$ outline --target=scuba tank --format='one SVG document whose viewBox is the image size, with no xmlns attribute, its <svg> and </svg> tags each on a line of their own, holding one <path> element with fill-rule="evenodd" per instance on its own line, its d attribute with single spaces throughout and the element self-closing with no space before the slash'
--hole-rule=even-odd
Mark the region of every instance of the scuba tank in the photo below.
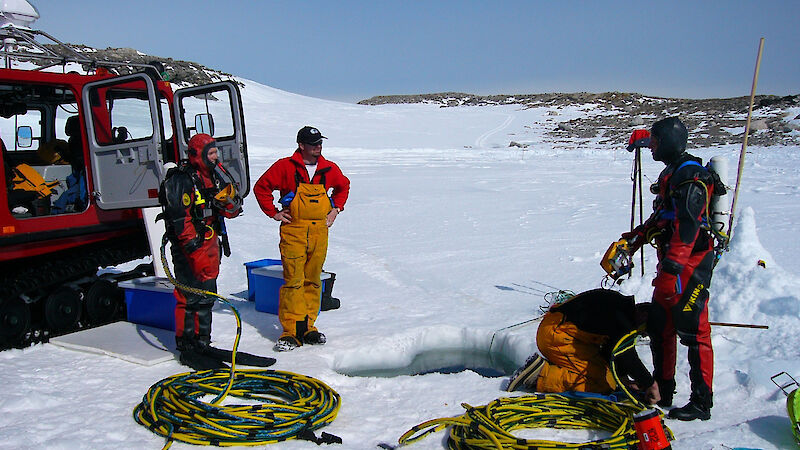
<svg viewBox="0 0 800 450">
<path fill-rule="evenodd" d="M 730 215 L 730 204 L 727 189 L 718 189 L 716 185 L 710 201 L 709 217 L 711 222 L 710 226 L 716 231 L 728 236 L 728 219 L 725 217 Z M 708 166 L 711 172 L 716 174 L 715 181 L 719 181 L 722 186 L 727 186 L 728 176 L 728 161 L 726 157 L 722 156 L 716 156 L 711 158 Z"/>
</svg>

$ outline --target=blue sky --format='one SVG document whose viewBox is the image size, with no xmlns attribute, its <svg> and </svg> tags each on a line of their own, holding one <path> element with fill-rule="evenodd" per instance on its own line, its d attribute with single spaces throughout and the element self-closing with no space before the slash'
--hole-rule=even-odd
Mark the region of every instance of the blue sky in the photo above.
<svg viewBox="0 0 800 450">
<path fill-rule="evenodd" d="M 671 97 L 699 98 L 749 96 L 760 37 L 766 40 L 757 93 L 783 95 L 800 94 L 800 1 L 605 1 L 385 1 L 173 0 L 167 1 L 31 0 L 42 16 L 34 25 L 63 41 L 99 47 L 130 47 L 154 55 L 196 62 L 291 92 L 333 100 L 355 101 L 377 95 L 457 91 L 478 94 L 624 91 Z"/>
</svg>

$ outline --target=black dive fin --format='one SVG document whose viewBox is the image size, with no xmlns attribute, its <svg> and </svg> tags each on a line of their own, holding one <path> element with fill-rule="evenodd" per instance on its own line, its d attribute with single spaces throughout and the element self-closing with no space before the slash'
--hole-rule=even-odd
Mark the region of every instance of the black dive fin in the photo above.
<svg viewBox="0 0 800 450">
<path fill-rule="evenodd" d="M 242 365 L 260 367 L 268 367 L 276 363 L 276 358 L 261 356 L 239 351 L 236 352 L 236 363 Z M 203 349 L 204 356 L 206 356 L 230 363 L 232 358 L 232 351 L 209 346 Z"/>
<path fill-rule="evenodd" d="M 189 367 L 190 367 L 196 371 L 200 371 L 222 369 L 226 369 L 230 367 L 220 359 L 199 352 L 195 350 L 180 351 L 179 359 L 180 363 Z"/>
</svg>

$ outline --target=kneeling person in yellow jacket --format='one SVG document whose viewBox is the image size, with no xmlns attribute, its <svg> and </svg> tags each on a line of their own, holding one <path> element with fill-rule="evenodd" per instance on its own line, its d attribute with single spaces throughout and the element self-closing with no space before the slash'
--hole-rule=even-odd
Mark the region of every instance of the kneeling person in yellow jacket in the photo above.
<svg viewBox="0 0 800 450">
<path fill-rule="evenodd" d="M 581 293 L 563 303 L 555 305 L 545 314 L 537 331 L 537 345 L 544 358 L 534 353 L 511 378 L 507 390 L 511 391 L 524 387 L 541 392 L 555 392 L 574 391 L 607 394 L 618 389 L 610 368 L 611 351 L 619 339 L 646 323 L 648 304 L 635 304 L 634 297 L 622 295 L 618 292 L 604 289 L 596 289 Z M 652 405 L 660 399 L 658 386 L 633 349 L 616 356 L 615 364 L 621 380 L 632 378 L 635 385 L 645 391 L 645 400 Z"/>
</svg>

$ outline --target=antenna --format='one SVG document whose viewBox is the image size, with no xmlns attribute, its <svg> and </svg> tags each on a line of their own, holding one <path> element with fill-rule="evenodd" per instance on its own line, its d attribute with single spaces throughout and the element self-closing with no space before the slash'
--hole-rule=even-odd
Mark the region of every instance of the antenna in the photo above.
<svg viewBox="0 0 800 450">
<path fill-rule="evenodd" d="M 3 44 L 0 48 L 0 57 L 4 57 L 5 68 L 11 68 L 11 60 L 30 63 L 36 68 L 24 70 L 34 70 L 41 71 L 56 66 L 63 66 L 69 63 L 77 63 L 82 65 L 86 70 L 95 69 L 99 67 L 113 67 L 136 68 L 152 71 L 155 79 L 164 79 L 162 73 L 158 70 L 153 70 L 153 62 L 146 64 L 129 61 L 123 62 L 103 60 L 99 61 L 90 54 L 82 52 L 43 31 L 27 27 L 39 18 L 38 11 L 25 0 L 0 0 L 0 40 Z M 24 22 L 28 25 L 18 25 Z"/>
<path fill-rule="evenodd" d="M 26 0 L 4 0 L 0 5 L 0 28 L 27 27 L 40 17 L 38 10 Z M 12 37 L 8 37 L 3 32 L 2 41 L 2 48 L 5 59 L 5 68 L 10 67 L 10 61 L 9 52 L 16 50 L 17 44 L 17 40 Z"/>
<path fill-rule="evenodd" d="M 38 11 L 32 4 L 25 0 L 5 0 L 0 5 L 0 27 L 10 24 L 20 27 L 28 27 L 41 16 Z"/>
</svg>

